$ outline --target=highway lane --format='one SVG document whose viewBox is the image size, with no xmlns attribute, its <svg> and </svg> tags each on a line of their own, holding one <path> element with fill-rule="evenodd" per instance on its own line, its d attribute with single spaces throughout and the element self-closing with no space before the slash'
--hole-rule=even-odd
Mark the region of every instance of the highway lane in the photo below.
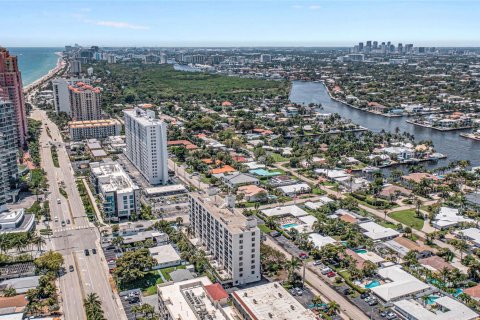
<svg viewBox="0 0 480 320">
<path fill-rule="evenodd" d="M 107 319 L 126 319 L 118 295 L 113 291 L 109 281 L 108 267 L 102 254 L 99 244 L 100 235 L 98 229 L 88 221 L 80 196 L 77 189 L 73 170 L 57 127 L 47 117 L 44 111 L 36 109 L 32 113 L 32 117 L 47 124 L 51 137 L 43 129 L 40 138 L 41 149 L 42 167 L 46 172 L 49 183 L 49 197 L 52 220 L 50 226 L 53 231 L 53 235 L 50 246 L 64 256 L 67 273 L 59 278 L 59 284 L 62 300 L 62 306 L 65 319 L 80 320 L 86 319 L 83 306 L 83 298 L 89 293 L 94 292 L 98 294 L 102 302 L 102 308 Z M 49 142 L 56 145 L 60 167 L 54 167 Z M 84 249 L 91 251 L 94 247 L 98 250 L 96 255 L 85 256 Z M 67 194 L 67 199 L 60 195 L 59 187 L 60 182 Z M 68 271 L 70 265 L 74 266 L 74 272 Z M 59 221 L 54 221 L 57 216 Z M 71 223 L 67 224 L 68 219 Z"/>
</svg>

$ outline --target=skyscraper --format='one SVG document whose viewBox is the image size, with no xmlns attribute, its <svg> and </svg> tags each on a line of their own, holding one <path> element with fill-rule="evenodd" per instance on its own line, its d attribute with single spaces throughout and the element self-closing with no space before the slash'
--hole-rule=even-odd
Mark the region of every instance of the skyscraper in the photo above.
<svg viewBox="0 0 480 320">
<path fill-rule="evenodd" d="M 101 94 L 100 89 L 87 84 L 83 82 L 78 82 L 68 86 L 70 101 L 71 114 L 73 119 L 77 121 L 91 120 L 95 120 L 100 119 L 101 115 Z"/>
<path fill-rule="evenodd" d="M 7 98 L 6 100 L 10 101 L 13 105 L 16 120 L 15 123 L 17 133 L 14 143 L 20 147 L 24 145 L 27 133 L 27 123 L 25 103 L 23 93 L 21 74 L 18 67 L 17 57 L 10 55 L 7 49 L 0 47 L 0 89 L 2 89 Z"/>
<path fill-rule="evenodd" d="M 12 199 L 15 198 L 14 191 L 18 175 L 17 160 L 17 133 L 15 108 L 14 104 L 1 97 L 5 95 L 1 88 L 0 90 L 0 168 L 0 207 Z"/>
<path fill-rule="evenodd" d="M 125 122 L 126 149 L 125 153 L 127 157 L 139 171 L 148 181 L 151 185 L 162 184 L 168 183 L 168 173 L 167 132 L 167 126 L 165 122 L 155 118 L 155 113 L 150 110 L 143 110 L 139 108 L 124 110 Z"/>
</svg>

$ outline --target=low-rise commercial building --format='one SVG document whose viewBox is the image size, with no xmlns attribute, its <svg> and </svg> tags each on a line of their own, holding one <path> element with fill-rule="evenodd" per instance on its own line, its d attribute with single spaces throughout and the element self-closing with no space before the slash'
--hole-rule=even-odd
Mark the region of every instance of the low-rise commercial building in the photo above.
<svg viewBox="0 0 480 320">
<path fill-rule="evenodd" d="M 140 189 L 131 179 L 118 162 L 107 160 L 103 162 L 95 162 L 90 164 L 91 174 L 91 181 L 97 193 L 99 194 L 102 201 L 102 207 L 106 217 L 112 221 L 119 221 L 122 219 L 128 219 L 132 213 L 137 213 L 140 209 Z"/>
<path fill-rule="evenodd" d="M 0 234 L 4 233 L 27 232 L 31 231 L 34 227 L 35 223 L 35 219 L 33 214 L 25 214 L 24 208 L 20 208 L 20 209 L 4 211 L 5 212 L 0 213 Z"/>
<path fill-rule="evenodd" d="M 286 319 L 293 320 L 314 320 L 318 318 L 312 311 L 307 309 L 291 295 L 277 282 L 274 282 L 235 291 L 232 294 L 233 304 L 240 314 L 241 319 L 248 320 Z"/>
<path fill-rule="evenodd" d="M 121 124 L 118 120 L 114 119 L 105 119 L 101 120 L 75 121 L 68 122 L 70 137 L 72 141 L 76 141 L 95 138 L 96 139 L 104 139 L 110 136 L 116 136 L 120 134 L 121 130 Z"/>
</svg>

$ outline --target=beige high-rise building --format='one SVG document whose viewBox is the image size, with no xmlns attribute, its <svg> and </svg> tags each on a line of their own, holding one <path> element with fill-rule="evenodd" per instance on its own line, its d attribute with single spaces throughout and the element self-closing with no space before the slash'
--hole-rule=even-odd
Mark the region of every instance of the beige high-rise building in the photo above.
<svg viewBox="0 0 480 320">
<path fill-rule="evenodd" d="M 96 120 L 101 118 L 101 93 L 99 88 L 88 85 L 83 82 L 78 82 L 68 86 L 69 94 L 70 97 L 71 113 L 73 120 L 78 121 L 92 120 Z"/>
</svg>

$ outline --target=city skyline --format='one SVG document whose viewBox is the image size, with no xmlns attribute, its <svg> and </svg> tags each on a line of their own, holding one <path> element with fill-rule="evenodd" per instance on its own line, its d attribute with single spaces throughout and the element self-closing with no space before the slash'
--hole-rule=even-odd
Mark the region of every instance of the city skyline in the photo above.
<svg viewBox="0 0 480 320">
<path fill-rule="evenodd" d="M 480 10 L 480 4 L 473 1 L 412 1 L 406 0 L 390 2 L 377 0 L 339 1 L 271 1 L 243 2 L 233 1 L 122 1 L 110 2 L 88 1 L 77 3 L 62 1 L 44 1 L 40 3 L 25 1 L 3 4 L 5 10 L 12 13 L 2 19 L 7 23 L 16 23 L 19 19 L 23 22 L 17 25 L 15 31 L 0 38 L 2 45 L 12 47 L 39 46 L 58 47 L 75 42 L 85 45 L 120 46 L 308 46 L 348 46 L 363 39 L 383 39 L 397 43 L 413 42 L 420 46 L 480 46 L 480 40 L 475 33 L 480 25 L 474 14 Z"/>
</svg>

